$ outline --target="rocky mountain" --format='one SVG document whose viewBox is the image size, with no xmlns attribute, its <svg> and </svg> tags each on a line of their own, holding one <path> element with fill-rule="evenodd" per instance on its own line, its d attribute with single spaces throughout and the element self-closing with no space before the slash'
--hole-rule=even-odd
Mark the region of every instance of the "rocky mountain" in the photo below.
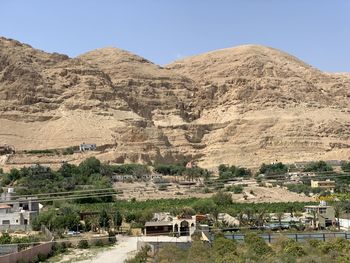
<svg viewBox="0 0 350 263">
<path fill-rule="evenodd" d="M 163 68 L 141 57 L 116 48 L 103 48 L 86 53 L 76 58 L 70 58 L 64 55 L 46 53 L 14 40 L 0 38 L 0 142 L 14 145 L 18 150 L 60 148 L 77 145 L 83 142 L 97 143 L 105 150 L 97 157 L 113 162 L 171 162 L 186 159 L 194 159 L 204 166 L 213 167 L 220 163 L 253 166 L 277 160 L 288 162 L 321 159 L 348 159 L 350 155 L 350 74 L 333 74 L 322 72 L 281 51 L 263 46 L 249 45 L 215 51 L 177 61 Z"/>
</svg>

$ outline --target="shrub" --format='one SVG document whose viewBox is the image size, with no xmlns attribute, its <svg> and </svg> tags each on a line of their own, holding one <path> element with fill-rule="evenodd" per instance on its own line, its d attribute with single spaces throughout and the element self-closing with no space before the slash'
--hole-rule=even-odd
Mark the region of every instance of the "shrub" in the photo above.
<svg viewBox="0 0 350 263">
<path fill-rule="evenodd" d="M 46 260 L 47 258 L 48 257 L 44 254 L 39 253 L 38 256 L 39 263 L 40 262 L 42 262 Z"/>
<path fill-rule="evenodd" d="M 301 244 L 293 240 L 288 240 L 283 250 L 286 253 L 291 255 L 300 257 L 301 256 L 305 255 L 306 253 L 303 248 Z"/>
<path fill-rule="evenodd" d="M 254 233 L 249 233 L 245 235 L 244 242 L 247 244 L 249 252 L 256 255 L 261 256 L 268 254 L 272 252 L 272 250 L 263 239 L 256 234 Z"/>
<path fill-rule="evenodd" d="M 102 240 L 96 240 L 94 244 L 95 246 L 100 247 L 104 246 L 104 242 L 103 244 Z"/>
<path fill-rule="evenodd" d="M 220 206 L 223 205 L 227 205 L 232 204 L 232 195 L 229 193 L 225 193 L 221 191 L 212 196 L 212 199 L 216 205 Z"/>
<path fill-rule="evenodd" d="M 78 244 L 78 248 L 82 249 L 86 249 L 89 248 L 89 244 L 87 240 L 80 240 Z"/>
</svg>

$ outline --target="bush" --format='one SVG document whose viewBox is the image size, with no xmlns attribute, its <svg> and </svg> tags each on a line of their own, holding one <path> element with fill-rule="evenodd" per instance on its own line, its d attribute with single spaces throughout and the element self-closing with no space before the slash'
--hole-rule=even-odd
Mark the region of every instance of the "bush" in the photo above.
<svg viewBox="0 0 350 263">
<path fill-rule="evenodd" d="M 288 240 L 286 243 L 285 247 L 283 249 L 284 252 L 291 255 L 299 257 L 305 255 L 306 253 L 303 248 L 303 246 L 299 243 L 293 240 Z"/>
<path fill-rule="evenodd" d="M 89 248 L 89 244 L 87 240 L 80 240 L 78 244 L 78 248 L 82 249 L 86 249 Z"/>
<path fill-rule="evenodd" d="M 243 186 L 239 185 L 236 185 L 228 187 L 228 190 L 233 192 L 234 194 L 238 194 L 242 193 L 244 189 Z"/>
<path fill-rule="evenodd" d="M 41 262 L 45 261 L 47 258 L 48 257 L 44 254 L 39 253 L 38 256 L 38 261 Z"/>
<path fill-rule="evenodd" d="M 104 244 L 102 240 L 96 240 L 94 244 L 95 246 L 100 247 L 104 246 Z"/>
<path fill-rule="evenodd" d="M 212 199 L 216 205 L 221 206 L 228 205 L 232 204 L 232 195 L 229 193 L 225 193 L 221 191 L 212 196 Z"/>
<path fill-rule="evenodd" d="M 247 244 L 249 252 L 256 255 L 261 256 L 268 254 L 272 252 L 272 250 L 264 240 L 264 239 L 258 236 L 257 234 L 253 233 L 249 233 L 245 235 L 244 242 Z"/>
</svg>

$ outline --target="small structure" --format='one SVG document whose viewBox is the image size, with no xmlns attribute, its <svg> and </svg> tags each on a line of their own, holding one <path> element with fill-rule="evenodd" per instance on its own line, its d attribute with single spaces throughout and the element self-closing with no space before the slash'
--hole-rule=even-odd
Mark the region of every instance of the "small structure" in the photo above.
<svg viewBox="0 0 350 263">
<path fill-rule="evenodd" d="M 324 228 L 330 226 L 332 226 L 335 221 L 335 212 L 334 207 L 330 206 L 327 205 L 325 201 L 321 201 L 319 205 L 317 205 L 305 206 L 305 223 L 309 223 L 313 228 Z"/>
<path fill-rule="evenodd" d="M 171 216 L 170 213 L 155 213 L 153 219 L 153 220 L 145 223 L 145 229 L 144 231 L 145 235 L 166 235 L 173 234 L 179 236 L 189 236 L 193 234 L 196 228 L 196 216 L 187 216 L 179 217 Z"/>
<path fill-rule="evenodd" d="M 90 151 L 96 150 L 97 146 L 96 148 L 96 144 L 90 144 L 82 143 L 84 144 L 80 144 L 79 149 L 81 152 Z"/>
<path fill-rule="evenodd" d="M 324 181 L 317 181 L 311 180 L 311 188 L 320 188 L 324 190 L 328 191 L 332 193 L 334 193 L 335 185 L 335 181 L 330 181 L 332 180 L 328 179 Z"/>
<path fill-rule="evenodd" d="M 134 178 L 134 176 L 129 174 L 113 174 L 112 177 L 113 181 L 118 182 L 132 181 Z"/>
</svg>

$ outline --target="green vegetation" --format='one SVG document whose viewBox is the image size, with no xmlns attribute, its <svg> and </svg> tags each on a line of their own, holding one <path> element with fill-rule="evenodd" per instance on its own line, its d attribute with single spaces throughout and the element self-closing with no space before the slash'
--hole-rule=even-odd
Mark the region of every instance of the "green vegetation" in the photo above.
<svg viewBox="0 0 350 263">
<path fill-rule="evenodd" d="M 233 186 L 229 186 L 225 189 L 228 191 L 230 191 L 234 193 L 235 194 L 239 194 L 243 192 L 244 188 L 242 185 L 231 185 Z"/>
<path fill-rule="evenodd" d="M 182 175 L 182 174 L 186 169 L 187 168 L 183 165 L 173 164 L 156 164 L 154 167 L 154 171 L 161 174 L 166 175 Z"/>
<path fill-rule="evenodd" d="M 163 247 L 155 257 L 155 262 L 162 263 L 173 263 L 177 262 L 184 263 L 190 262 L 217 263 L 237 262 L 239 263 L 250 262 L 255 263 L 259 262 L 274 263 L 279 262 L 283 263 L 306 262 L 313 262 L 326 263 L 330 262 L 341 263 L 350 262 L 350 241 L 339 238 L 324 242 L 313 240 L 307 242 L 299 243 L 283 237 L 275 243 L 271 244 L 267 244 L 262 238 L 253 233 L 251 233 L 246 236 L 244 242 L 240 243 L 226 239 L 221 236 L 216 237 L 212 245 L 207 244 L 197 239 L 193 241 L 189 249 L 182 249 L 176 246 L 176 244 Z M 129 261 L 132 262 L 148 262 L 146 261 Z"/>
<path fill-rule="evenodd" d="M 306 165 L 306 167 L 302 170 L 305 172 L 324 172 L 333 171 L 333 170 L 332 166 L 323 161 L 319 161 L 317 162 L 312 162 Z"/>
<path fill-rule="evenodd" d="M 348 162 L 344 161 L 343 163 L 342 161 L 341 168 L 344 172 L 350 172 L 350 162 Z"/>
<path fill-rule="evenodd" d="M 319 188 L 311 188 L 311 186 L 306 184 L 290 184 L 286 185 L 289 191 L 290 191 L 298 193 L 303 193 L 308 196 L 310 192 L 311 193 L 316 194 L 320 194 L 323 190 Z"/>
<path fill-rule="evenodd" d="M 251 172 L 249 169 L 241 167 L 237 167 L 233 165 L 232 166 L 221 164 L 220 164 L 218 168 L 219 172 L 219 178 L 222 179 L 230 179 L 236 177 L 249 177 L 251 176 Z"/>
<path fill-rule="evenodd" d="M 288 167 L 284 164 L 280 162 L 272 164 L 265 164 L 263 163 L 260 167 L 258 174 L 272 175 L 276 175 L 283 174 L 287 173 L 288 169 Z"/>
<path fill-rule="evenodd" d="M 18 194 L 28 195 L 41 193 L 70 191 L 79 190 L 103 189 L 112 187 L 112 184 L 109 167 L 101 164 L 99 160 L 93 157 L 85 160 L 77 166 L 65 163 L 58 171 L 54 171 L 49 168 L 38 165 L 35 165 L 31 167 L 24 167 L 19 170 L 13 169 L 0 178 L 1 186 L 11 187 L 9 186 L 15 187 Z M 76 202 L 106 202 L 111 201 L 111 196 L 105 197 L 89 197 L 76 200 Z"/>
<path fill-rule="evenodd" d="M 58 153 L 59 152 L 55 149 L 45 149 L 43 150 L 29 150 L 25 151 L 27 150 L 23 151 L 28 154 L 42 154 L 57 155 Z"/>
<path fill-rule="evenodd" d="M 19 249 L 24 249 L 30 246 L 31 245 L 27 243 L 35 243 L 40 241 L 38 237 L 34 236 L 19 237 L 13 236 L 12 237 L 9 233 L 3 232 L 2 231 L 0 238 L 0 244 L 19 244 Z"/>
<path fill-rule="evenodd" d="M 163 175 L 182 176 L 183 176 L 189 180 L 193 180 L 196 178 L 204 178 L 208 179 L 210 177 L 210 173 L 207 169 L 199 168 L 201 167 L 186 168 L 184 164 L 156 164 L 154 167 L 154 171 Z"/>
<path fill-rule="evenodd" d="M 109 166 L 110 171 L 117 174 L 121 174 L 132 175 L 136 178 L 142 178 L 142 176 L 147 175 L 150 173 L 150 172 L 147 166 L 146 165 L 138 164 L 124 164 L 120 165 L 113 165 Z"/>
</svg>

